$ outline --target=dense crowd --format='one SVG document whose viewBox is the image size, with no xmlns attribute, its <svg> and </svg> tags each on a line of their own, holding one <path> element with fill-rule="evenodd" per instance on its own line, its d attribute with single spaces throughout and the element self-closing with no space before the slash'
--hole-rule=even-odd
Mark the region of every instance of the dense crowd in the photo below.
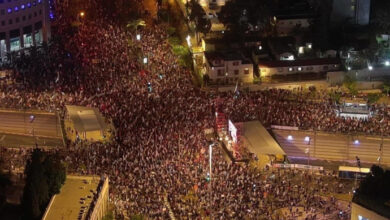
<svg viewBox="0 0 390 220">
<path fill-rule="evenodd" d="M 107 175 L 110 180 L 110 198 L 117 209 L 117 218 L 139 213 L 154 219 L 168 219 L 170 215 L 165 199 L 169 200 L 171 212 L 179 219 L 201 219 L 208 215 L 218 219 L 294 219 L 300 212 L 307 219 L 331 219 L 348 217 L 349 207 L 321 195 L 350 190 L 344 186 L 338 187 L 339 181 L 330 175 L 315 175 L 300 171 L 264 171 L 251 168 L 247 165 L 231 164 L 225 161 L 219 148 L 215 147 L 212 172 L 215 177 L 210 184 L 205 177 L 208 171 L 208 143 L 204 135 L 204 130 L 213 127 L 215 103 L 216 98 L 222 99 L 222 108 L 233 121 L 260 120 L 267 128 L 271 125 L 283 125 L 334 132 L 363 132 L 369 134 L 378 134 L 390 131 L 387 121 L 389 110 L 382 106 L 373 106 L 378 116 L 365 120 L 338 118 L 335 113 L 335 106 L 328 95 L 324 94 L 314 99 L 308 99 L 308 94 L 301 91 L 271 90 L 243 93 L 237 96 L 230 92 L 211 95 L 193 86 L 189 70 L 179 66 L 167 40 L 166 25 L 149 23 L 145 28 L 136 30 L 142 39 L 137 41 L 134 32 L 118 25 L 102 12 L 95 0 L 87 0 L 83 3 L 86 10 L 92 9 L 101 14 L 97 19 L 82 19 L 76 30 L 69 27 L 75 17 L 59 16 L 55 24 L 55 35 L 61 36 L 61 46 L 51 45 L 49 52 L 56 62 L 46 66 L 55 74 L 56 80 L 44 89 L 26 85 L 0 84 L 0 108 L 28 108 L 62 112 L 66 104 L 96 107 L 113 122 L 115 129 L 112 142 L 106 143 L 84 143 L 83 147 L 71 142 L 62 153 L 70 171 L 88 174 Z M 68 6 L 59 2 L 56 7 L 58 12 L 66 11 Z M 38 67 L 28 71 L 41 71 Z M 149 62 L 142 62 L 145 56 Z"/>
</svg>

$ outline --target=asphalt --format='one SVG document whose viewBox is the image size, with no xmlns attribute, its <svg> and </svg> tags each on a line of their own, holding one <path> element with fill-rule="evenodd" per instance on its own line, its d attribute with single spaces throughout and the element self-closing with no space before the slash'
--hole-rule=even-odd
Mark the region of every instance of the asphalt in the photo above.
<svg viewBox="0 0 390 220">
<path fill-rule="evenodd" d="M 390 138 L 383 138 L 383 141 L 382 152 L 380 152 L 380 147 L 382 142 L 382 138 L 379 136 L 353 135 L 348 135 L 327 133 L 323 132 L 303 131 L 273 130 L 274 135 L 277 141 L 285 152 L 288 157 L 306 159 L 314 159 L 332 161 L 343 161 L 356 164 L 356 155 L 360 159 L 361 163 L 379 164 L 378 158 L 381 156 L 380 164 L 390 165 Z M 310 137 L 310 141 L 305 140 L 305 137 Z M 288 138 L 290 134 L 292 136 Z"/>
<path fill-rule="evenodd" d="M 24 112 L 0 111 L 0 133 L 18 135 L 22 135 L 40 137 L 61 138 L 60 124 L 56 115 L 55 114 L 39 113 Z M 34 115 L 34 120 L 30 120 L 30 115 Z"/>
</svg>

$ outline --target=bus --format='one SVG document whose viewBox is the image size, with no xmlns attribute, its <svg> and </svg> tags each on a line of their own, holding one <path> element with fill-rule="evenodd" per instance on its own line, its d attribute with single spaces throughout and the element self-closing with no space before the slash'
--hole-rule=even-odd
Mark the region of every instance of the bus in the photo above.
<svg viewBox="0 0 390 220">
<path fill-rule="evenodd" d="M 356 179 L 361 179 L 367 176 L 370 172 L 370 168 L 348 167 L 350 166 L 339 166 L 338 177 L 342 179 L 353 179 L 358 178 Z"/>
</svg>

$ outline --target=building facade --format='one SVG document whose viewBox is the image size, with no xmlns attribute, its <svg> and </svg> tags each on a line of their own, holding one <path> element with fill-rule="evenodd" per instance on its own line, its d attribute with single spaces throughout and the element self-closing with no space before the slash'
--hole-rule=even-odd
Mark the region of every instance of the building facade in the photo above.
<svg viewBox="0 0 390 220">
<path fill-rule="evenodd" d="M 319 73 L 332 71 L 336 71 L 340 69 L 340 60 L 336 58 L 328 58 L 320 59 L 311 59 L 288 61 L 260 61 L 258 65 L 259 71 L 261 77 L 270 77 L 276 75 L 285 75 L 307 73 Z"/>
<path fill-rule="evenodd" d="M 389 219 L 385 217 L 380 215 L 375 212 L 360 205 L 353 202 L 352 205 L 351 216 L 351 220 L 387 220 Z"/>
<path fill-rule="evenodd" d="M 331 23 L 343 25 L 345 24 L 360 25 L 368 25 L 370 20 L 370 10 L 371 0 L 333 0 L 333 6 L 331 16 Z"/>
<path fill-rule="evenodd" d="M 50 0 L 0 0 L 0 61 L 3 60 L 8 52 L 18 51 L 22 49 L 30 47 L 34 45 L 39 45 L 43 42 L 47 42 L 50 37 L 50 17 L 52 16 L 50 13 Z"/>
<path fill-rule="evenodd" d="M 211 82 L 219 84 L 233 84 L 237 82 L 249 83 L 253 83 L 253 65 L 251 61 L 245 58 L 239 53 L 225 53 L 209 52 L 205 52 L 204 61 L 204 74 L 208 75 L 211 81 Z"/>
<path fill-rule="evenodd" d="M 307 17 L 284 17 L 280 16 L 282 17 L 274 17 L 276 29 L 278 36 L 286 36 L 294 33 L 294 31 L 299 31 L 302 29 L 308 29 L 310 26 L 311 22 L 311 18 Z"/>
</svg>

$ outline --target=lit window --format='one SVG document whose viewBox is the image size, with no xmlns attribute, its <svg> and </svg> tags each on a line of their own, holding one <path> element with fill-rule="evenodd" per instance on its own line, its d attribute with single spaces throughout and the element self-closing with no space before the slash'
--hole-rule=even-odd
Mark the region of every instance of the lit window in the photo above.
<svg viewBox="0 0 390 220">
<path fill-rule="evenodd" d="M 303 54 L 304 52 L 304 47 L 302 46 L 300 47 L 299 48 L 299 54 Z"/>
<path fill-rule="evenodd" d="M 355 11 L 355 6 L 353 4 L 351 7 L 351 11 Z"/>
</svg>

